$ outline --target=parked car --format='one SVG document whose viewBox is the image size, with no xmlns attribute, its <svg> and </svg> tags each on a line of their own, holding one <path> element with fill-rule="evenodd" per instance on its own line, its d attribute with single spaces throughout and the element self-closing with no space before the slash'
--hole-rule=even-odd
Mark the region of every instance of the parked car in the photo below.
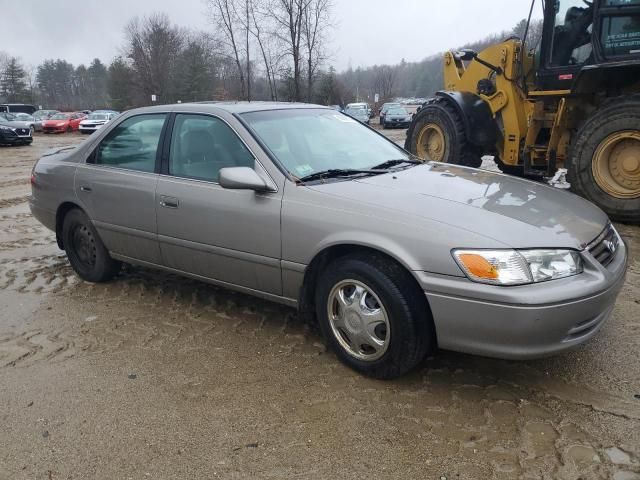
<svg viewBox="0 0 640 480">
<path fill-rule="evenodd" d="M 400 107 L 402 107 L 400 103 L 389 102 L 383 104 L 380 109 L 379 115 L 380 125 L 383 125 L 384 118 L 389 108 Z"/>
<path fill-rule="evenodd" d="M 354 107 L 348 107 L 344 111 L 345 114 L 365 124 L 369 124 L 370 118 L 368 111 L 363 107 L 358 106 Z"/>
<path fill-rule="evenodd" d="M 43 129 L 44 133 L 58 133 L 71 132 L 75 130 L 78 130 L 80 122 L 86 118 L 86 114 L 79 112 L 60 112 L 53 115 L 50 119 L 43 122 Z"/>
<path fill-rule="evenodd" d="M 0 112 L 15 113 L 22 113 L 33 114 L 37 109 L 35 106 L 27 104 L 9 103 L 0 104 Z"/>
<path fill-rule="evenodd" d="M 116 112 L 104 112 L 104 113 L 96 111 L 88 115 L 88 117 L 80 122 L 79 127 L 79 131 L 82 133 L 89 134 L 94 132 L 102 127 L 118 115 Z"/>
<path fill-rule="evenodd" d="M 412 116 L 405 108 L 401 107 L 392 107 L 387 110 L 385 115 L 382 121 L 383 128 L 408 128 L 410 125 L 412 120 Z"/>
<path fill-rule="evenodd" d="M 34 118 L 41 121 L 48 120 L 55 114 L 60 112 L 57 110 L 37 110 L 37 111 L 33 113 Z"/>
<path fill-rule="evenodd" d="M 358 102 L 354 103 L 350 103 L 345 107 L 345 111 L 348 108 L 363 108 L 367 111 L 367 115 L 371 118 L 373 112 L 369 104 L 365 102 Z"/>
<path fill-rule="evenodd" d="M 34 131 L 42 131 L 42 121 L 37 119 L 32 115 L 24 113 L 16 113 L 15 116 L 18 121 L 24 122 L 30 126 Z"/>
<path fill-rule="evenodd" d="M 302 318 L 315 318 L 328 344 L 342 361 L 358 371 L 379 378 L 395 378 L 416 366 L 437 348 L 510 359 L 524 359 L 560 353 L 593 338 L 610 315 L 624 281 L 628 248 L 601 210 L 578 196 L 527 180 L 463 166 L 420 161 L 383 136 L 323 106 L 252 102 L 159 106 L 130 110 L 94 134 L 95 140 L 44 155 L 33 168 L 30 207 L 34 216 L 55 233 L 75 272 L 87 282 L 111 280 L 124 262 L 162 269 L 300 308 Z"/>
<path fill-rule="evenodd" d="M 35 129 L 33 122 L 24 117 L 19 116 L 27 114 L 0 112 L 0 120 L 7 122 L 11 122 L 14 126 L 25 129 L 29 129 L 32 136 Z"/>
<path fill-rule="evenodd" d="M 33 140 L 32 129 L 27 126 L 22 122 L 8 120 L 8 116 L 12 114 L 4 113 L 0 113 L 0 145 L 27 145 L 31 144 Z"/>
</svg>

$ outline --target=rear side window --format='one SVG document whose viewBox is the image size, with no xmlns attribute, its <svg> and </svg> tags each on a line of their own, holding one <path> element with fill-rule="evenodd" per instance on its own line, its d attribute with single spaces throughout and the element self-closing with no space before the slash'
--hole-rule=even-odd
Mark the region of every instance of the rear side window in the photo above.
<svg viewBox="0 0 640 480">
<path fill-rule="evenodd" d="M 254 168 L 254 158 L 234 131 L 223 121 L 215 117 L 203 115 L 177 114 L 173 130 L 169 161 L 169 174 L 175 176 L 217 182 L 221 168 L 243 166 Z"/>
<path fill-rule="evenodd" d="M 131 117 L 125 120 L 112 130 L 96 149 L 95 162 L 97 164 L 116 167 L 145 172 L 155 172 L 156 158 L 163 126 L 166 119 L 166 114 L 154 114 Z"/>
</svg>

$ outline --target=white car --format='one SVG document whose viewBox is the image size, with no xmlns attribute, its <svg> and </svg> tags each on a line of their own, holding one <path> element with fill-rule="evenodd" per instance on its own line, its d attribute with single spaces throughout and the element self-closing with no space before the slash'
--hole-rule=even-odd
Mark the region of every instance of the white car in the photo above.
<svg viewBox="0 0 640 480">
<path fill-rule="evenodd" d="M 80 122 L 79 127 L 79 131 L 82 133 L 92 133 L 99 129 L 110 121 L 119 114 L 116 112 L 93 112 L 84 120 Z"/>
</svg>

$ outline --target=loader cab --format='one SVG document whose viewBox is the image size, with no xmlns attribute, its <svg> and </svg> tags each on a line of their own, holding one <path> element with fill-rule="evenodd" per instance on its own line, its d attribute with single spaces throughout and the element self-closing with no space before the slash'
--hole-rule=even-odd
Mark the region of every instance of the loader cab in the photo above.
<svg viewBox="0 0 640 480">
<path fill-rule="evenodd" d="M 635 60 L 640 61 L 640 0 L 595 0 L 591 1 L 579 0 L 549 0 L 544 3 L 545 7 L 543 33 L 540 49 L 540 67 L 537 73 L 538 88 L 542 90 L 571 90 L 577 75 L 584 67 L 622 61 Z"/>
</svg>

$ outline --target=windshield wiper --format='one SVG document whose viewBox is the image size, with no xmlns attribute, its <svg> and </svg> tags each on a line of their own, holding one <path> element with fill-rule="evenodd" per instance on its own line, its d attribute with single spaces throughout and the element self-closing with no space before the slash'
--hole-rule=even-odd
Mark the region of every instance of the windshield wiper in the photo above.
<svg viewBox="0 0 640 480">
<path fill-rule="evenodd" d="M 393 159 L 395 160 L 390 160 L 382 163 L 371 168 L 375 170 L 382 169 L 387 169 L 398 165 L 405 164 L 409 164 L 413 165 L 422 163 L 421 161 L 409 159 Z"/>
<path fill-rule="evenodd" d="M 361 169 L 327 169 L 329 170 L 320 171 L 298 179 L 301 182 L 307 182 L 332 178 L 349 177 L 361 174 L 376 175 L 387 173 L 387 171 L 382 169 L 367 169 L 369 170 Z"/>
</svg>

